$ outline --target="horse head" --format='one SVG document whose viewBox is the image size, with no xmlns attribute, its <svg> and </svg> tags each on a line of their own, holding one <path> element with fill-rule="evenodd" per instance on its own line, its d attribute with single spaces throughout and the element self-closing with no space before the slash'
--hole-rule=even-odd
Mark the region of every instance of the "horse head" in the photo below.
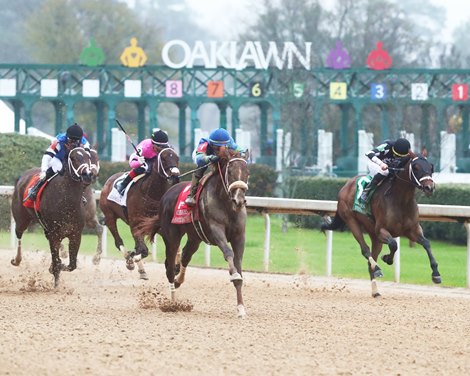
<svg viewBox="0 0 470 376">
<path fill-rule="evenodd" d="M 423 191 L 426 196 L 432 195 L 435 188 L 435 184 L 432 177 L 434 170 L 433 164 L 428 161 L 424 156 L 415 156 L 411 161 L 409 167 L 409 177 L 411 182 L 418 188 Z"/>
<path fill-rule="evenodd" d="M 173 148 L 167 147 L 160 150 L 154 163 L 156 163 L 157 167 L 158 174 L 164 178 L 171 181 L 172 184 L 179 182 L 180 171 L 178 167 L 179 163 L 179 157 Z"/>
<path fill-rule="evenodd" d="M 67 160 L 68 170 L 70 175 L 72 179 L 78 181 L 82 181 L 85 185 L 89 185 L 92 181 L 93 175 L 91 167 L 91 158 L 89 153 L 82 147 L 78 147 L 71 150 L 68 155 Z"/>
<path fill-rule="evenodd" d="M 248 188 L 249 171 L 247 162 L 249 157 L 247 152 L 242 154 L 230 152 L 222 155 L 220 160 L 219 165 L 223 174 L 223 183 L 225 190 L 236 210 L 239 210 L 246 206 L 246 201 L 245 194 Z"/>
</svg>

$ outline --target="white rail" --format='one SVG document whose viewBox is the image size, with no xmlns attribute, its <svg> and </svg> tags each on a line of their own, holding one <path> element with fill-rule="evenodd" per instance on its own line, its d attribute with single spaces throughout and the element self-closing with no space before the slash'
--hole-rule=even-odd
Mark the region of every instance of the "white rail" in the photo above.
<svg viewBox="0 0 470 376">
<path fill-rule="evenodd" d="M 270 221 L 269 214 L 279 213 L 303 215 L 334 215 L 336 211 L 337 201 L 275 198 L 247 196 L 247 207 L 249 211 L 262 213 L 265 218 L 264 270 L 268 271 L 269 264 L 270 240 Z M 467 234 L 467 253 L 466 284 L 467 288 L 470 288 L 470 206 L 436 205 L 418 204 L 420 221 L 457 222 L 464 223 Z M 332 257 L 332 231 L 327 231 L 326 244 L 326 274 L 330 277 L 332 267 L 331 263 Z M 395 266 L 395 281 L 399 283 L 400 277 L 400 259 L 398 250 L 395 256 L 394 262 Z M 0 195 L 11 196 L 14 188 L 11 186 L 0 186 Z M 12 229 L 11 234 L 12 248 L 15 244 L 14 223 L 12 218 Z M 101 191 L 95 191 L 95 199 L 99 200 Z M 107 249 L 106 238 L 103 238 L 103 249 Z M 206 260 L 210 251 L 206 248 Z"/>
</svg>

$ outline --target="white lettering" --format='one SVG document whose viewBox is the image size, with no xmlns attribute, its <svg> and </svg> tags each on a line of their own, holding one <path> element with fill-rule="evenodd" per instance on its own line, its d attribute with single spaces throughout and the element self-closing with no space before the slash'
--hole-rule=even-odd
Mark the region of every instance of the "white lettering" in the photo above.
<svg viewBox="0 0 470 376">
<path fill-rule="evenodd" d="M 187 43 L 181 40 L 172 40 L 165 44 L 162 50 L 162 59 L 165 65 L 174 69 L 179 69 L 184 67 L 191 68 L 198 63 L 206 68 L 211 69 L 221 66 L 228 69 L 236 69 L 240 70 L 252 65 L 257 69 L 268 69 L 271 65 L 279 69 L 294 69 L 294 57 L 302 67 L 309 70 L 311 62 L 311 42 L 305 42 L 305 49 L 303 54 L 293 42 L 284 42 L 281 53 L 275 41 L 268 42 L 268 48 L 266 54 L 260 41 L 246 41 L 238 60 L 237 57 L 238 46 L 236 41 L 224 42 L 211 41 L 207 49 L 202 41 L 196 41 L 192 49 Z"/>
<path fill-rule="evenodd" d="M 236 68 L 239 70 L 246 68 L 248 64 L 246 60 L 252 60 L 254 64 L 257 69 L 261 69 L 262 68 L 260 63 L 254 42 L 247 41 L 246 43 Z"/>
<path fill-rule="evenodd" d="M 172 40 L 164 45 L 162 52 L 162 59 L 164 64 L 171 68 L 176 69 L 182 68 L 188 65 L 190 59 L 191 51 L 189 45 L 185 42 L 181 40 Z M 171 60 L 170 55 L 170 49 L 174 46 L 178 46 L 182 48 L 183 52 L 183 58 L 180 63 L 176 63 Z"/>
</svg>

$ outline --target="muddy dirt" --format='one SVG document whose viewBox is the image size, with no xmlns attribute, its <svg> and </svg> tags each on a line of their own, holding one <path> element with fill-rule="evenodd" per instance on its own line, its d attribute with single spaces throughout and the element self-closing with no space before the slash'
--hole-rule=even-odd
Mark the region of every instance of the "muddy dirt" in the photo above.
<svg viewBox="0 0 470 376">
<path fill-rule="evenodd" d="M 26 253 L 19 268 L 9 264 L 14 251 L 3 249 L 0 253 L 0 375 L 313 375 L 470 375 L 470 290 L 378 283 L 383 297 L 376 299 L 370 298 L 370 284 L 366 281 L 329 279 L 302 275 L 290 276 L 245 273 L 244 296 L 248 316 L 243 320 L 237 318 L 235 289 L 229 282 L 227 271 L 188 267 L 185 284 L 177 291 L 180 308 L 164 310 L 169 295 L 163 265 L 152 263 L 146 265 L 150 281 L 137 280 L 137 271 L 129 272 L 122 261 L 103 260 L 99 266 L 94 266 L 89 258 L 79 257 L 79 268 L 73 272 L 61 274 L 61 288 L 52 289 L 52 277 L 47 271 L 50 261 L 49 253 Z"/>
</svg>

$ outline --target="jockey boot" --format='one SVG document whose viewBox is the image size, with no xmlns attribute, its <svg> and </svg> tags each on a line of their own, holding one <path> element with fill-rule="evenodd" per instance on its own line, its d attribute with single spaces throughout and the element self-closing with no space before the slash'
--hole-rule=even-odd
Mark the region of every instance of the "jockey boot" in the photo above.
<svg viewBox="0 0 470 376">
<path fill-rule="evenodd" d="M 199 183 L 201 176 L 194 174 L 193 173 L 191 184 L 190 192 L 188 196 L 185 201 L 186 205 L 191 206 L 195 206 L 196 202 L 196 195 Z"/>
<path fill-rule="evenodd" d="M 375 189 L 378 185 L 386 176 L 379 173 L 377 173 L 373 178 L 369 184 L 365 187 L 361 196 L 361 200 L 365 203 L 368 203 L 369 199 L 370 199 L 369 194 L 371 190 Z"/>
<path fill-rule="evenodd" d="M 25 202 L 29 199 L 30 199 L 33 201 L 36 199 L 38 191 L 44 182 L 44 180 L 40 179 L 39 179 L 34 186 L 29 189 L 27 197 L 22 201 Z"/>
<path fill-rule="evenodd" d="M 127 186 L 133 178 L 132 174 L 130 172 L 125 178 L 116 184 L 116 188 L 120 195 L 122 196 Z"/>
</svg>

